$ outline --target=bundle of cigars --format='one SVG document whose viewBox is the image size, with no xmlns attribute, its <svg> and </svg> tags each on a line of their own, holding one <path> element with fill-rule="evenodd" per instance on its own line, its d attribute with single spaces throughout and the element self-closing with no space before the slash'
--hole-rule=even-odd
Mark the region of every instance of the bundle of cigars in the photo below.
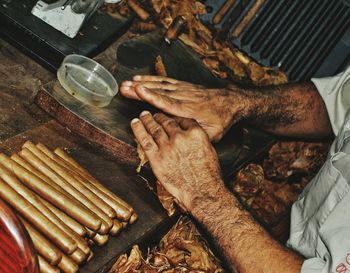
<svg viewBox="0 0 350 273">
<path fill-rule="evenodd" d="M 52 151 L 42 144 L 37 144 L 27 141 L 20 152 L 11 156 L 0 154 L 0 198 L 8 203 L 16 212 L 31 238 L 38 255 L 40 273 L 74 273 L 79 271 L 79 267 L 92 259 L 93 255 L 91 249 L 92 245 L 102 246 L 108 242 L 110 236 L 116 236 L 124 227 L 137 221 L 137 215 L 130 205 L 105 187 L 63 150 L 59 148 Z"/>
</svg>

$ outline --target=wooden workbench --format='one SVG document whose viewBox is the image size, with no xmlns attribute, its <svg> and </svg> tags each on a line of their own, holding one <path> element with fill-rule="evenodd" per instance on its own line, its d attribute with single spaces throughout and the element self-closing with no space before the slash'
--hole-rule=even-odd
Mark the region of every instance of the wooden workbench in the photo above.
<svg viewBox="0 0 350 273">
<path fill-rule="evenodd" d="M 23 143 L 27 140 L 44 143 L 51 148 L 60 147 L 67 148 L 71 153 L 83 166 L 87 168 L 109 188 L 134 206 L 140 217 L 138 221 L 119 236 L 112 239 L 105 247 L 93 249 L 96 257 L 81 270 L 85 273 L 105 272 L 117 257 L 136 243 L 150 242 L 150 238 L 156 238 L 176 221 L 176 217 L 168 218 L 156 197 L 147 187 L 145 182 L 135 173 L 135 166 L 138 161 L 137 154 L 128 146 L 121 146 L 112 153 L 102 149 L 102 145 L 88 142 L 85 138 L 81 137 L 58 123 L 50 116 L 44 112 L 33 102 L 37 92 L 43 86 L 55 79 L 55 75 L 49 73 L 43 68 L 0 39 L 0 151 L 9 154 L 18 151 Z M 235 166 L 228 174 L 228 180 L 235 170 L 260 153 L 273 142 L 273 139 L 260 132 L 251 133 L 245 130 L 244 145 Z M 116 42 L 96 58 L 104 66 L 111 69 L 115 62 L 115 56 Z M 46 109 L 49 113 L 51 109 Z"/>
<path fill-rule="evenodd" d="M 170 219 L 164 211 L 155 195 L 147 188 L 146 184 L 136 173 L 134 168 L 123 164 L 115 158 L 58 123 L 34 104 L 33 100 L 40 85 L 52 80 L 54 76 L 6 43 L 0 39 L 0 151 L 9 154 L 18 151 L 26 140 L 43 143 L 51 148 L 58 147 L 66 148 L 78 161 L 111 190 L 131 204 L 139 215 L 138 221 L 129 227 L 116 237 L 111 239 L 105 247 L 93 249 L 95 256 L 93 260 L 82 268 L 81 273 L 105 272 L 119 255 L 123 253 L 135 243 L 139 243 L 172 225 L 176 219 Z"/>
</svg>

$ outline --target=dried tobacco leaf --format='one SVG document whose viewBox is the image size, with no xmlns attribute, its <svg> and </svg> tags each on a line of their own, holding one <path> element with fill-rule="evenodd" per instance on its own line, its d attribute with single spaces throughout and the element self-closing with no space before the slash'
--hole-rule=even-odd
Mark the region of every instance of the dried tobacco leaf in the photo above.
<svg viewBox="0 0 350 273">
<path fill-rule="evenodd" d="M 143 262 L 143 260 L 142 255 L 138 246 L 136 246 L 138 245 L 134 246 L 130 253 L 129 257 L 128 258 L 125 254 L 119 257 L 119 258 L 110 271 L 112 273 L 122 273 L 137 272 L 138 268 L 140 268 Z"/>
<path fill-rule="evenodd" d="M 143 166 L 148 163 L 148 159 L 145 153 L 140 144 L 137 140 L 135 140 L 137 144 L 137 152 L 140 159 L 140 162 L 136 170 L 138 174 L 139 173 L 140 173 Z"/>
<path fill-rule="evenodd" d="M 176 210 L 175 203 L 176 203 L 176 199 L 166 191 L 164 187 L 157 181 L 157 195 L 163 207 L 167 212 L 168 215 L 171 216 L 175 214 Z"/>
<path fill-rule="evenodd" d="M 172 272 L 175 273 L 179 272 L 183 273 L 198 272 L 217 273 L 224 272 L 219 262 L 212 253 L 203 237 L 200 234 L 192 222 L 186 217 L 182 217 L 163 238 L 160 242 L 159 245 L 146 253 L 145 258 L 141 256 L 138 247 L 134 247 L 130 254 L 129 258 L 125 255 L 121 256 L 113 267 L 110 273 L 130 273 L 141 272 L 150 273 L 157 272 L 168 273 Z M 130 271 L 125 271 L 127 269 Z"/>
<path fill-rule="evenodd" d="M 161 184 L 157 181 L 157 195 L 162 205 L 167 212 L 169 216 L 173 216 L 176 211 L 176 205 L 175 207 L 176 200 L 173 196 L 169 194 Z M 137 152 L 140 159 L 140 162 L 136 170 L 139 174 L 140 173 L 143 166 L 148 163 L 148 159 L 145 153 L 140 144 L 137 140 L 135 140 L 137 144 Z"/>
<path fill-rule="evenodd" d="M 289 230 L 288 221 L 291 207 L 296 200 L 303 189 L 321 167 L 325 161 L 329 147 L 329 143 L 282 142 L 278 142 L 269 149 L 268 158 L 263 161 L 263 166 L 256 164 L 250 164 L 238 172 L 232 186 L 233 190 L 248 208 L 262 223 L 271 228 L 274 235 L 283 240 L 288 239 Z"/>
<path fill-rule="evenodd" d="M 216 76 L 220 78 L 228 78 L 227 70 L 232 72 L 234 78 L 247 80 L 248 79 L 254 84 L 259 86 L 268 85 L 276 85 L 286 83 L 288 80 L 286 75 L 281 71 L 261 66 L 237 50 L 229 47 L 227 42 L 214 39 L 213 33 L 199 20 L 199 16 L 206 13 L 205 5 L 201 1 L 193 0 L 188 0 L 184 1 L 178 0 L 141 0 L 139 1 L 131 0 L 133 8 L 140 7 L 142 11 L 147 11 L 151 16 L 145 16 L 145 12 L 139 12 L 141 17 L 144 21 L 147 17 L 147 21 L 143 24 L 137 23 L 133 30 L 140 32 L 144 32 L 155 27 L 154 23 L 162 26 L 168 28 L 177 16 L 181 16 L 185 17 L 187 24 L 184 33 L 181 34 L 179 38 L 182 42 L 194 50 L 200 57 L 208 69 Z M 128 8 L 125 0 L 118 4 L 120 12 L 125 12 Z M 254 15 L 258 7 L 253 9 L 250 16 Z M 214 64 L 213 60 L 217 61 L 220 65 Z"/>
</svg>

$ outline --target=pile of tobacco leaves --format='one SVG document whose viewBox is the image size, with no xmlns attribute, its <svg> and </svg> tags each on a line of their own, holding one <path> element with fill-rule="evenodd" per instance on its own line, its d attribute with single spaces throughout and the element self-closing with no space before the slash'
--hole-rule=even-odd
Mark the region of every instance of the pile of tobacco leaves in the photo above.
<svg viewBox="0 0 350 273">
<path fill-rule="evenodd" d="M 110 271 L 110 273 L 155 273 L 159 272 L 166 273 L 184 273 L 188 272 L 195 273 L 215 273 L 224 272 L 220 264 L 211 251 L 195 226 L 187 217 L 182 217 L 177 223 L 161 240 L 158 246 L 148 251 L 144 257 L 138 246 L 134 246 L 129 256 L 125 254 L 119 257 L 119 258 Z"/>
<path fill-rule="evenodd" d="M 182 16 L 187 20 L 187 25 L 184 31 L 179 38 L 182 42 L 194 50 L 200 57 L 207 68 L 217 77 L 225 79 L 229 77 L 236 80 L 249 82 L 257 86 L 274 85 L 282 84 L 288 81 L 287 76 L 282 71 L 267 67 L 263 67 L 252 60 L 237 49 L 230 47 L 226 41 L 221 40 L 199 20 L 198 16 L 207 13 L 206 9 L 202 1 L 192 0 L 124 0 L 117 4 L 106 4 L 103 9 L 112 16 L 117 12 L 125 16 L 129 15 L 131 10 L 136 12 L 139 18 L 134 23 L 132 30 L 134 33 L 141 34 L 145 32 L 154 30 L 159 27 L 168 28 L 177 16 Z"/>
<path fill-rule="evenodd" d="M 304 188 L 316 174 L 326 160 L 329 147 L 329 143 L 282 142 L 278 142 L 269 150 L 268 157 L 260 164 L 250 164 L 238 172 L 231 188 L 250 211 L 262 224 L 270 229 L 275 236 L 283 242 L 289 237 L 289 224 L 290 210 L 293 203 L 297 200 L 298 196 Z"/>
</svg>

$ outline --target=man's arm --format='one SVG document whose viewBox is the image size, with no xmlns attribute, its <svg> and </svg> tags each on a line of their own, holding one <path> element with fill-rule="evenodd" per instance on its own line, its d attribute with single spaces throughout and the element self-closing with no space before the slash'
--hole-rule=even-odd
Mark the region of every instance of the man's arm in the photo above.
<svg viewBox="0 0 350 273">
<path fill-rule="evenodd" d="M 237 92 L 246 95 L 247 99 L 252 101 L 253 105 L 249 113 L 246 117 L 249 121 L 257 127 L 278 135 L 296 137 L 324 138 L 333 134 L 326 107 L 319 93 L 313 83 L 309 83 L 300 83 L 266 87 L 258 89 L 244 90 L 237 90 L 237 87 L 233 87 L 233 92 Z"/>
<path fill-rule="evenodd" d="M 167 113 L 176 116 L 195 119 L 207 133 L 212 141 L 219 141 L 226 131 L 234 124 L 243 120 L 249 121 L 256 126 L 270 132 L 284 136 L 322 138 L 333 134 L 325 105 L 315 86 L 311 83 L 297 84 L 290 84 L 273 87 L 254 88 L 254 89 L 243 88 L 233 85 L 223 89 L 208 89 L 204 87 L 168 78 L 153 76 L 135 76 L 133 81 L 123 82 L 120 91 L 126 97 L 145 101 Z"/>
<path fill-rule="evenodd" d="M 222 251 L 232 268 L 232 272 L 249 273 L 253 272 L 270 273 L 300 273 L 303 260 L 300 256 L 287 249 L 276 241 L 259 225 L 255 222 L 249 213 L 242 208 L 238 200 L 224 187 L 220 180 L 221 187 L 213 191 L 209 190 L 203 193 L 194 203 L 190 209 L 190 213 L 203 225 Z"/>
<path fill-rule="evenodd" d="M 169 193 L 173 195 L 181 206 L 189 211 L 211 234 L 227 258 L 232 269 L 243 273 L 247 272 L 276 273 L 299 273 L 303 260 L 293 252 L 289 251 L 271 238 L 240 205 L 236 198 L 226 190 L 220 176 L 220 169 L 216 153 L 206 133 L 194 120 L 179 118 L 175 120 L 162 114 L 157 114 L 153 117 L 149 112 L 142 112 L 139 119 L 132 120 L 131 126 L 136 138 L 143 149 L 158 180 Z"/>
</svg>

